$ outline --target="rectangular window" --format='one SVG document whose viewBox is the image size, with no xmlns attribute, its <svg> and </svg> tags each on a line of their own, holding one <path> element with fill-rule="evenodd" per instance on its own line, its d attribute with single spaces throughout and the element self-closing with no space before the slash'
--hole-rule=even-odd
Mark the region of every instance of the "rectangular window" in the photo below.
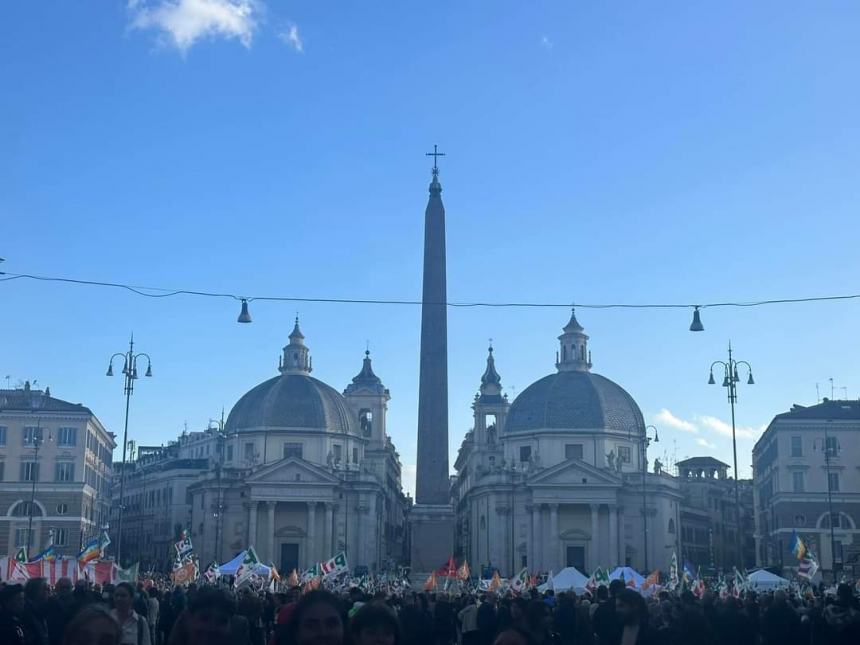
<svg viewBox="0 0 860 645">
<path fill-rule="evenodd" d="M 28 541 L 27 536 L 27 528 L 25 527 L 23 528 L 17 528 L 15 533 L 15 537 L 16 547 L 26 546 Z"/>
<path fill-rule="evenodd" d="M 530 461 L 531 457 L 531 446 L 520 446 L 519 452 L 520 462 L 526 462 Z"/>
<path fill-rule="evenodd" d="M 804 483 L 804 472 L 793 472 L 792 475 L 793 492 L 797 493 L 804 492 L 805 488 Z"/>
<path fill-rule="evenodd" d="M 803 457 L 802 442 L 802 437 L 798 436 L 791 436 L 791 457 Z"/>
<path fill-rule="evenodd" d="M 244 444 L 244 459 L 247 461 L 253 461 L 255 452 L 254 447 L 254 443 L 249 442 Z"/>
<path fill-rule="evenodd" d="M 834 556 L 834 560 L 839 563 L 843 563 L 843 544 L 841 540 L 834 540 L 834 545 L 835 551 Z"/>
<path fill-rule="evenodd" d="M 6 445 L 7 435 L 7 427 L 5 426 L 0 426 L 0 445 Z"/>
<path fill-rule="evenodd" d="M 64 547 L 68 546 L 68 529 L 64 528 L 54 528 L 54 545 L 60 547 Z"/>
<path fill-rule="evenodd" d="M 357 447 L 353 447 L 353 463 L 357 464 L 359 460 L 359 452 Z"/>
<path fill-rule="evenodd" d="M 0 482 L 4 481 L 5 471 L 5 463 L 2 461 L 0 461 Z"/>
<path fill-rule="evenodd" d="M 830 457 L 834 457 L 838 455 L 839 449 L 837 438 L 828 436 L 826 440 L 825 448 Z"/>
<path fill-rule="evenodd" d="M 572 459 L 583 459 L 583 444 L 565 444 L 565 459 L 569 460 Z"/>
<path fill-rule="evenodd" d="M 286 458 L 293 457 L 301 459 L 303 455 L 303 447 L 302 443 L 292 443 L 288 442 L 283 444 L 283 457 Z"/>
<path fill-rule="evenodd" d="M 70 482 L 74 481 L 74 462 L 57 462 L 55 472 L 55 481 L 60 482 Z"/>
<path fill-rule="evenodd" d="M 828 473 L 828 485 L 831 492 L 839 492 L 839 473 Z"/>
<path fill-rule="evenodd" d="M 333 454 L 335 463 L 340 463 L 342 460 L 342 446 L 339 444 L 333 444 Z"/>
<path fill-rule="evenodd" d="M 23 444 L 26 446 L 32 446 L 37 439 L 41 440 L 42 436 L 42 427 L 25 427 L 23 435 Z"/>
<path fill-rule="evenodd" d="M 618 457 L 621 462 L 627 464 L 631 463 L 631 448 L 628 446 L 618 446 Z"/>
<path fill-rule="evenodd" d="M 38 481 L 39 467 L 38 469 L 39 464 L 35 462 L 21 462 L 20 475 L 20 480 L 28 482 Z"/>
<path fill-rule="evenodd" d="M 233 458 L 233 446 L 227 446 L 226 449 L 226 461 L 231 462 L 232 462 Z"/>
<path fill-rule="evenodd" d="M 76 438 L 77 428 L 71 427 L 60 427 L 57 432 L 57 444 L 60 446 L 72 446 L 76 445 Z"/>
</svg>

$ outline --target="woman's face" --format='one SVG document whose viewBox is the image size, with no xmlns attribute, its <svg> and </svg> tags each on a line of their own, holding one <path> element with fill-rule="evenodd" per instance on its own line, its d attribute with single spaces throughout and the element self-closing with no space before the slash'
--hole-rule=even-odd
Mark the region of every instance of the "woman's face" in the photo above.
<svg viewBox="0 0 860 645">
<path fill-rule="evenodd" d="M 132 599 L 127 589 L 123 587 L 119 587 L 114 592 L 113 598 L 116 609 L 122 611 L 126 611 L 131 608 Z"/>
<path fill-rule="evenodd" d="M 297 645 L 340 645 L 343 641 L 343 625 L 340 615 L 336 609 L 327 603 L 323 602 L 318 602 L 307 609 L 301 619 L 296 634 Z"/>
<path fill-rule="evenodd" d="M 356 639 L 356 645 L 394 645 L 395 641 L 395 634 L 387 625 L 376 625 L 366 627 L 359 632 Z"/>
<path fill-rule="evenodd" d="M 229 614 L 212 609 L 204 609 L 191 614 L 189 628 L 192 643 L 202 645 L 227 645 L 230 641 L 231 632 L 230 627 L 231 622 Z"/>
</svg>

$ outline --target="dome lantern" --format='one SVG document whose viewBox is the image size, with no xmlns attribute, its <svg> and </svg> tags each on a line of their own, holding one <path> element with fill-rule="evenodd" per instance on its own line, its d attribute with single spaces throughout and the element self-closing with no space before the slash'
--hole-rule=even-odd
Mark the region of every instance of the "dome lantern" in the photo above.
<svg viewBox="0 0 860 645">
<path fill-rule="evenodd" d="M 310 374 L 312 370 L 312 365 L 309 354 L 309 349 L 304 343 L 304 336 L 299 327 L 299 320 L 296 316 L 294 328 L 289 337 L 290 341 L 288 345 L 283 348 L 283 354 L 279 364 L 279 371 L 283 374 Z"/>
<path fill-rule="evenodd" d="M 556 365 L 559 372 L 566 371 L 589 371 L 592 366 L 590 352 L 587 346 L 589 336 L 584 333 L 584 329 L 577 321 L 574 308 L 571 308 L 571 319 L 563 329 L 563 334 L 558 337 L 560 344 Z"/>
</svg>

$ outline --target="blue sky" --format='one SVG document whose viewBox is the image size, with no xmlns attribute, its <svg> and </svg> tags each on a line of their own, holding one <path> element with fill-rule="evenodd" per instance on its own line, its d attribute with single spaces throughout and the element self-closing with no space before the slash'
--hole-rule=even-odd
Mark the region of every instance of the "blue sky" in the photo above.
<svg viewBox="0 0 860 645">
<path fill-rule="evenodd" d="M 436 142 L 449 155 L 440 163 L 448 220 L 449 296 L 453 300 L 584 302 L 706 302 L 850 293 L 858 290 L 857 205 L 860 200 L 859 6 L 848 2 L 600 3 L 544 2 L 327 3 L 232 0 L 141 1 L 129 3 L 7 2 L 0 18 L 0 253 L 5 271 L 264 295 L 413 299 L 420 296 L 422 228 L 430 164 L 423 154 Z M 156 377 L 140 383 L 132 404 L 131 437 L 142 443 L 165 443 L 184 428 L 200 428 L 274 371 L 297 309 L 314 358 L 315 375 L 341 390 L 358 370 L 369 339 L 376 370 L 391 390 L 389 428 L 409 471 L 414 465 L 420 311 L 413 307 L 252 303 L 253 325 L 236 325 L 237 303 L 186 297 L 152 300 L 117 291 L 21 281 L 0 283 L 5 314 L 0 319 L 0 378 L 37 379 L 58 397 L 86 403 L 115 432 L 122 427 L 122 381 L 103 377 L 108 355 L 123 350 L 130 331 L 153 358 Z M 709 363 L 724 356 L 728 339 L 755 368 L 757 385 L 740 389 L 740 473 L 749 474 L 750 450 L 760 428 L 794 403 L 815 403 L 815 382 L 829 395 L 828 377 L 858 397 L 856 333 L 860 303 L 850 302 L 704 311 L 705 333 L 688 333 L 689 313 L 681 311 L 580 311 L 579 319 L 591 335 L 594 369 L 627 388 L 662 435 L 650 456 L 710 454 L 731 462 L 724 390 L 706 385 Z M 484 367 L 488 337 L 494 338 L 498 370 L 512 395 L 550 371 L 565 310 L 456 310 L 449 311 L 451 454 L 470 425 L 470 404 Z"/>
</svg>

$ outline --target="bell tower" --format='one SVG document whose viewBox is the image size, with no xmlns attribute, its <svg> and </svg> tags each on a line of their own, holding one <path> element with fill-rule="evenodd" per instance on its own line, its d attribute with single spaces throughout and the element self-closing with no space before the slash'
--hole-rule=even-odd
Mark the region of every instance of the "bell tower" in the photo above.
<svg viewBox="0 0 860 645">
<path fill-rule="evenodd" d="M 558 337 L 560 347 L 556 357 L 556 366 L 559 371 L 590 371 L 592 366 L 590 352 L 587 346 L 589 336 L 584 333 L 584 329 L 578 322 L 575 315 L 575 311 L 572 307 L 570 320 L 563 329 L 563 334 Z"/>
<path fill-rule="evenodd" d="M 279 371 L 283 374 L 310 374 L 312 370 L 312 363 L 309 353 L 309 349 L 304 343 L 304 336 L 299 327 L 299 320 L 296 316 L 294 328 L 289 337 L 290 343 L 283 348 L 283 354 L 279 364 Z"/>
</svg>

